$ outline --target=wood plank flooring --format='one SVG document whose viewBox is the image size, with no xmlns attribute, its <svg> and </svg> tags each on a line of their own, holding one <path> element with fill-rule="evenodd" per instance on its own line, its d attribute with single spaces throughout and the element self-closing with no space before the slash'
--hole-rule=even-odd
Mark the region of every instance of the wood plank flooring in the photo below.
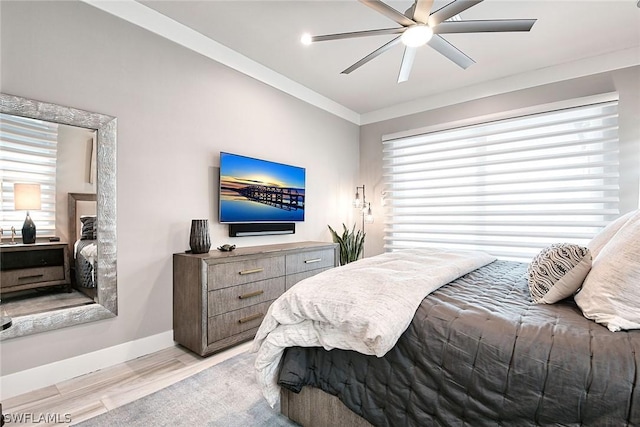
<svg viewBox="0 0 640 427">
<path fill-rule="evenodd" d="M 51 426 L 72 425 L 101 414 L 150 394 L 217 364 L 249 349 L 252 342 L 247 342 L 217 354 L 203 358 L 180 346 L 171 347 L 167 349 L 37 390 L 7 399 L 2 402 L 3 413 L 12 420 L 4 426 Z M 54 417 L 52 423 L 42 422 L 42 413 L 46 417 Z M 21 417 L 28 422 L 14 422 Z M 66 417 L 71 419 L 70 425 L 65 422 Z"/>
</svg>

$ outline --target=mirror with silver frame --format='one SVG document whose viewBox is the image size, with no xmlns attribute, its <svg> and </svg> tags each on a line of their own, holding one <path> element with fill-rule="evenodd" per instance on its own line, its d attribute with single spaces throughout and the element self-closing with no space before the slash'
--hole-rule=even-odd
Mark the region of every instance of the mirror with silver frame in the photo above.
<svg viewBox="0 0 640 427">
<path fill-rule="evenodd" d="M 116 221 L 116 153 L 117 119 L 110 116 L 6 94 L 0 94 L 0 113 L 72 126 L 96 131 L 96 187 L 97 257 L 95 273 L 96 286 L 94 303 L 16 316 L 11 318 L 11 326 L 0 332 L 0 340 L 33 334 L 113 317 L 117 315 L 117 279 L 116 260 L 117 244 Z"/>
</svg>

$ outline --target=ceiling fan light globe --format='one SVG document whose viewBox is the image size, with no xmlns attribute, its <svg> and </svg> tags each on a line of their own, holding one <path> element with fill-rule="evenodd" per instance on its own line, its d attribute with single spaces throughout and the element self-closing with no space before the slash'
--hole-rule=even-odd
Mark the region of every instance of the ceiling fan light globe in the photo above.
<svg viewBox="0 0 640 427">
<path fill-rule="evenodd" d="M 303 45 L 310 45 L 312 42 L 312 37 L 310 34 L 306 33 L 302 35 L 300 40 Z"/>
<path fill-rule="evenodd" d="M 408 47 L 417 47 L 422 46 L 428 42 L 433 35 L 433 30 L 427 25 L 415 25 L 408 28 L 401 36 L 401 40 L 404 45 Z"/>
</svg>

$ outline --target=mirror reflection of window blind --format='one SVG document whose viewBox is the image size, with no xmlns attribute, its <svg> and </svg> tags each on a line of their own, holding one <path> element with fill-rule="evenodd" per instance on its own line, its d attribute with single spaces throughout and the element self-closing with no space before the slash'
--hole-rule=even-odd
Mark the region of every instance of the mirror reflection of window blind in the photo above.
<svg viewBox="0 0 640 427">
<path fill-rule="evenodd" d="M 21 236 L 21 231 L 26 215 L 26 211 L 14 211 L 14 183 L 29 183 L 40 184 L 41 190 L 41 210 L 30 211 L 30 215 L 36 226 L 37 232 L 37 237 L 55 236 L 55 216 L 56 172 L 58 125 L 54 123 L 0 113 L 0 168 L 1 202 L 0 225 L 4 230 L 4 238 L 11 236 L 8 231 L 12 225 L 16 228 L 17 235 Z"/>
<path fill-rule="evenodd" d="M 456 249 L 484 250 L 504 259 L 529 261 L 543 248 L 553 243 L 574 243 L 586 245 L 596 232 L 619 214 L 618 104 L 615 100 L 434 132 L 384 141 L 385 220 L 385 250 L 412 247 L 435 246 Z"/>
</svg>

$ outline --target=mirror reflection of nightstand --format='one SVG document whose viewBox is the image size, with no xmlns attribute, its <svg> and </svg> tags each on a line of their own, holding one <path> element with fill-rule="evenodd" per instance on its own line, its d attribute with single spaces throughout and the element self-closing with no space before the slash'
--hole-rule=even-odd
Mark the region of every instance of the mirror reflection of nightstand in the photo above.
<svg viewBox="0 0 640 427">
<path fill-rule="evenodd" d="M 71 286 L 68 251 L 68 245 L 63 242 L 42 242 L 44 243 L 28 244 L 0 245 L 0 295 L 31 289 L 55 286 L 64 286 L 67 292 L 71 292 Z"/>
</svg>

